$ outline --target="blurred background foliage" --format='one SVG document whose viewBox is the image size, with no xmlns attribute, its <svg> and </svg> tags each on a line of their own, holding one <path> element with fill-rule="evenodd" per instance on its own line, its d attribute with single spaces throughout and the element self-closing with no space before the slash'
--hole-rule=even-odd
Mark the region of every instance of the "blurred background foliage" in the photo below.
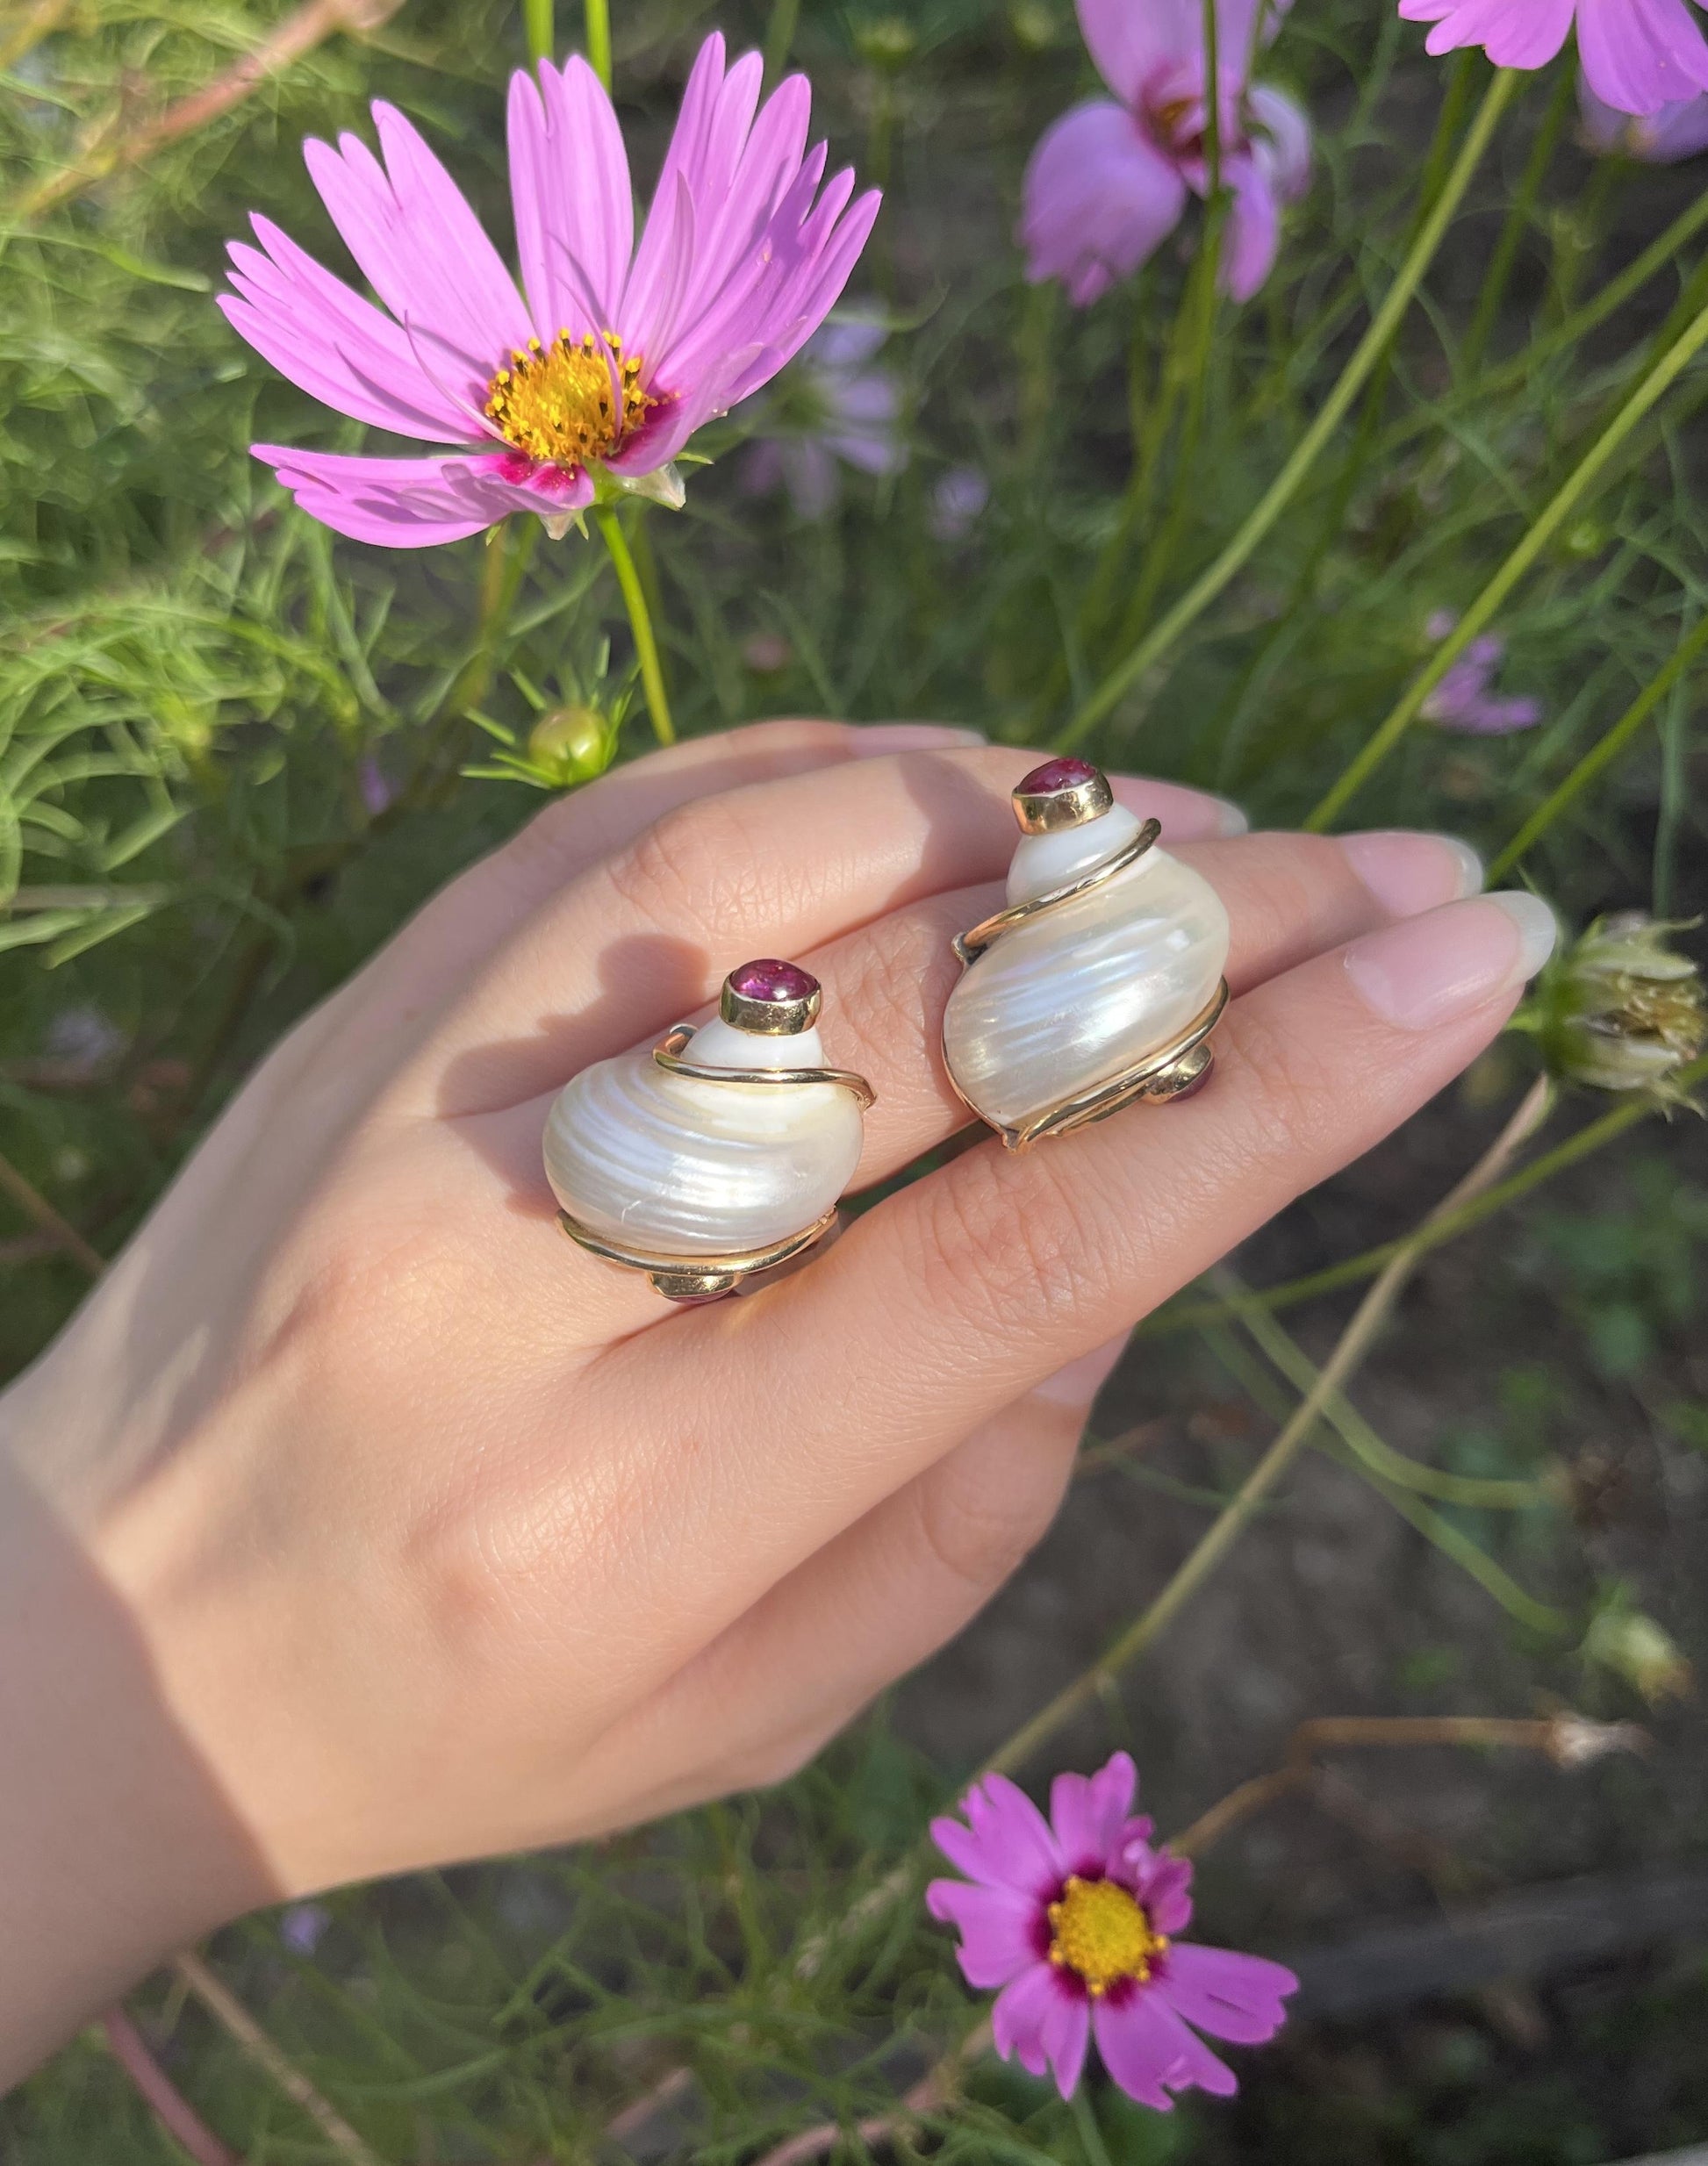
<svg viewBox="0 0 1708 2166">
<path fill-rule="evenodd" d="M 645 748 L 621 600 L 591 544 L 541 542 L 505 594 L 511 559 L 479 542 L 389 555 L 340 542 L 297 513 L 247 451 L 251 438 L 354 448 L 362 434 L 278 380 L 228 332 L 212 299 L 226 241 L 259 209 L 335 266 L 343 260 L 299 154 L 302 138 L 364 126 L 367 101 L 401 105 L 444 154 L 495 233 L 507 235 L 501 92 L 524 54 L 520 11 L 500 0 L 16 0 L 0 20 L 0 1376 L 26 1362 L 79 1298 L 91 1265 L 134 1226 L 254 1058 L 449 872 L 512 830 L 556 784 Z M 1384 0 L 1300 0 L 1265 69 L 1310 110 L 1317 167 L 1252 304 L 1204 306 L 1193 287 L 1200 219 L 1135 280 L 1077 314 L 1053 288 L 1027 289 L 1010 240 L 1023 161 L 1042 126 L 1093 85 L 1070 11 L 1059 0 L 732 0 L 716 21 L 813 76 L 819 124 L 889 201 L 850 301 L 886 325 L 904 458 L 879 477 L 847 471 L 814 517 L 755 492 L 746 435 L 808 425 L 808 383 L 740 412 L 705 437 L 680 516 L 649 515 L 635 535 L 685 733 L 769 715 L 929 716 L 1042 745 L 1195 577 L 1265 489 L 1342 366 L 1417 230 L 1488 75 L 1480 56 L 1432 63 Z M 992 1716 L 963 1750 L 939 1702 L 872 1721 L 779 1797 L 693 1816 L 592 1854 L 423 1880 L 236 1928 L 220 1945 L 248 1998 L 377 2155 L 391 2161 L 637 2155 L 738 2162 L 799 2128 L 891 2109 L 972 2019 L 940 1940 L 906 1900 L 859 1909 L 999 1733 Z M 1100 757 L 1236 796 L 1260 824 L 1310 813 L 1596 439 L 1655 355 L 1708 298 L 1708 203 L 1697 167 L 1646 168 L 1588 155 L 1564 64 L 1520 87 L 1398 340 L 1245 568 L 1081 740 Z M 1563 1464 L 1551 1500 L 1517 1515 L 1451 1503 L 1442 1524 L 1535 1582 L 1571 1621 L 1557 1641 L 1499 1613 L 1500 1674 L 1613 1718 L 1640 1708 L 1632 1607 L 1662 1538 L 1604 1542 L 1591 1447 L 1573 1428 L 1607 1424 L 1684 1467 L 1708 1455 L 1708 1375 L 1698 1352 L 1708 1200 L 1683 1169 L 1694 1129 L 1647 1122 L 1636 1154 L 1602 1158 L 1462 1251 L 1435 1327 L 1466 1331 L 1488 1357 L 1471 1405 L 1453 1403 L 1425 1336 L 1396 1371 L 1450 1475 L 1534 1484 Z M 1516 868 L 1577 925 L 1609 908 L 1684 920 L 1703 906 L 1700 682 L 1688 669 L 1568 802 L 1550 796 L 1617 723 L 1703 616 L 1702 364 L 1626 440 L 1501 611 L 1500 689 L 1535 701 L 1537 726 L 1509 735 L 1463 734 L 1425 714 L 1337 820 L 1469 836 L 1491 857 L 1524 838 Z M 1326 2159 L 1597 2161 L 1614 2144 L 1708 2134 L 1708 2095 L 1683 2046 L 1708 2011 L 1698 1957 L 1621 1973 L 1554 2019 L 1562 2055 L 1524 2062 L 1520 2020 L 1317 2029 L 1252 2076 L 1251 2096 L 1163 2124 L 1113 2096 L 1065 2108 L 1019 2075 L 980 2063 L 955 2109 L 840 2155 L 1104 2162 L 1310 2155 Z M 1422 1137 L 1257 1244 L 1252 1280 L 1330 1266 L 1404 1229 L 1486 1143 L 1531 1057 L 1494 1057 Z M 1202 1338 L 1159 1336 L 1146 1357 L 1146 1404 L 1173 1409 L 1174 1445 L 1123 1467 L 1146 1510 L 1202 1510 L 1249 1464 L 1241 1438 L 1293 1403 L 1274 1376 L 1243 1383 L 1225 1312 Z M 252 2161 L 350 2153 L 169 1981 L 147 1997 L 146 2023 L 178 2080 Z M 83 2040 L 0 2114 L 0 2150 L 31 2166 L 181 2156 L 97 2037 Z M 715 18 L 687 0 L 619 0 L 614 38 L 619 105 L 643 176 L 654 169 L 696 39 Z M 1708 1838 L 1701 1802 L 1621 1763 L 1579 1860 L 1653 1821 L 1661 1850 Z M 1476 1662 L 1423 1631 L 1396 1652 L 1383 1705 L 1468 1704 Z M 1257 1867 L 1229 1868 L 1225 1911 L 1264 1933 L 1311 1923 Z M 1536 1834 L 1524 1816 L 1486 1833 L 1512 1875 Z M 1640 2061 L 1661 2063 L 1657 2109 L 1621 2120 Z M 1586 1687 L 1578 1637 L 1615 1650 Z M 1247 1775 L 1281 1741 L 1259 1722 Z"/>
</svg>

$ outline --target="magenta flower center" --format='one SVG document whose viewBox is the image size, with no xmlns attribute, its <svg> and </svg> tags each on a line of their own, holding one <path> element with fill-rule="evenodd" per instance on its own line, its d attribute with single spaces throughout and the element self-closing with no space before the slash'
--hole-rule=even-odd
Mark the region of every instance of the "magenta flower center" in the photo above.
<svg viewBox="0 0 1708 2166">
<path fill-rule="evenodd" d="M 574 470 L 608 455 L 658 401 L 640 387 L 641 357 L 622 355 L 621 340 L 614 332 L 588 333 L 578 342 L 563 329 L 548 348 L 535 338 L 493 376 L 484 411 L 508 443 L 532 461 Z"/>
<path fill-rule="evenodd" d="M 1046 1908 L 1051 1935 L 1048 1958 L 1053 1965 L 1071 1969 L 1080 1977 L 1092 1998 L 1100 1997 L 1122 1980 L 1145 1981 L 1150 1977 L 1152 1959 L 1168 1947 L 1167 1938 L 1154 1932 L 1145 1911 L 1130 1891 L 1112 1880 L 1086 1880 L 1073 1875 L 1066 1882 L 1061 1897 Z"/>
</svg>

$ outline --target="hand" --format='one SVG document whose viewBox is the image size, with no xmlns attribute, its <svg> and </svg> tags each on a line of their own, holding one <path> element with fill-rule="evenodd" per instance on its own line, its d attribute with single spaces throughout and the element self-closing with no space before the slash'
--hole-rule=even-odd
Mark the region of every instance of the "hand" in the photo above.
<svg viewBox="0 0 1708 2166">
<path fill-rule="evenodd" d="M 539 1164 L 546 1108 L 570 1074 L 705 1007 L 728 968 L 755 950 L 794 957 L 824 981 L 827 1055 L 876 1086 L 858 1185 L 882 1181 L 965 1124 L 937 1052 L 955 933 L 994 908 L 1014 837 L 1007 793 L 1034 757 L 938 734 L 778 723 L 657 754 L 563 801 L 446 890 L 263 1063 L 57 1345 L 1 1402 L 13 1488 L 0 1516 L 0 1715 L 15 1781 L 0 1811 L 0 2028 L 21 2059 L 177 1941 L 259 1903 L 336 1882 L 608 1829 L 788 1773 L 886 1682 L 958 1630 L 1047 1526 L 1116 1337 L 1308 1187 L 1367 1150 L 1453 1077 L 1499 1030 L 1544 940 L 1534 913 L 1477 900 L 1468 852 L 1429 836 L 1229 838 L 1220 801 L 1141 781 L 1117 789 L 1220 888 L 1233 922 L 1232 992 L 1210 1088 L 1011 1158 L 988 1139 L 876 1206 L 795 1276 L 737 1300 L 684 1312 L 563 1239 Z"/>
</svg>

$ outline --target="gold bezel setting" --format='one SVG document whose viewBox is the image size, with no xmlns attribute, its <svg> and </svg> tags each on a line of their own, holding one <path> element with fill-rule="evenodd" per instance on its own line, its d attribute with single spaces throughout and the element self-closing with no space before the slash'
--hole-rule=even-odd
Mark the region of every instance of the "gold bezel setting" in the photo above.
<svg viewBox="0 0 1708 2166">
<path fill-rule="evenodd" d="M 1021 785 L 1011 794 L 1015 817 L 1022 832 L 1029 836 L 1049 834 L 1082 826 L 1110 811 L 1115 802 L 1110 785 L 1101 771 L 1084 764 L 1087 772 L 1048 788 L 1032 791 Z M 1050 764 L 1036 772 L 1047 773 Z"/>
</svg>

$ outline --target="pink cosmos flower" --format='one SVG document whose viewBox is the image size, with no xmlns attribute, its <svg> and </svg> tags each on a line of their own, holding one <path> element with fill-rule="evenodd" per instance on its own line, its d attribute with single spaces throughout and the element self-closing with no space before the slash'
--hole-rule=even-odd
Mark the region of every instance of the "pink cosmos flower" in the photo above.
<svg viewBox="0 0 1708 2166">
<path fill-rule="evenodd" d="M 751 444 L 743 463 L 743 485 L 758 495 L 785 485 L 798 517 L 810 520 L 822 518 L 834 507 L 841 491 L 840 463 L 872 475 L 894 474 L 906 465 L 909 451 L 901 428 L 900 386 L 893 374 L 876 361 L 888 336 L 888 326 L 875 318 L 852 315 L 826 325 L 811 338 L 785 384 L 770 432 Z"/>
<path fill-rule="evenodd" d="M 671 462 L 698 427 L 765 384 L 807 340 L 841 293 L 879 207 L 875 190 L 851 203 L 851 169 L 821 187 L 826 146 L 806 148 L 811 94 L 804 77 L 791 76 L 759 107 L 762 59 L 750 53 L 726 69 L 723 39 L 714 33 L 700 48 L 637 247 L 628 161 L 609 97 L 583 59 L 512 77 L 508 120 L 512 194 L 525 298 L 460 191 L 409 120 L 387 104 L 372 108 L 384 162 L 353 135 L 304 147 L 312 178 L 382 309 L 328 273 L 263 217 L 251 220 L 260 246 L 231 245 L 233 293 L 219 301 L 233 327 L 291 381 L 345 415 L 455 451 L 449 455 L 379 458 L 254 446 L 305 509 L 342 534 L 396 547 L 421 547 L 468 536 L 519 510 L 539 513 L 556 534 L 594 500 L 600 484 L 681 503 Z"/>
<path fill-rule="evenodd" d="M 1708 92 L 1669 103 L 1646 116 L 1634 116 L 1615 109 L 1598 97 L 1580 73 L 1578 94 L 1584 135 L 1591 149 L 1604 154 L 1621 154 L 1643 162 L 1676 162 L 1708 150 Z"/>
<path fill-rule="evenodd" d="M 1191 1864 L 1152 1846 L 1152 1820 L 1131 1816 L 1137 1776 L 1131 1757 L 1117 1752 L 1095 1776 L 1060 1773 L 1052 1784 L 1049 1822 L 1014 1783 L 997 1775 L 977 1782 L 960 1804 L 968 1824 L 946 1817 L 931 1823 L 933 1840 L 967 1880 L 938 1879 L 926 1891 L 930 1914 L 959 1928 L 958 1960 L 969 1985 L 1001 1989 L 992 2013 L 995 2046 L 1037 2076 L 1050 2069 L 1064 2098 L 1076 2088 L 1094 2033 L 1106 2069 L 1139 2103 L 1166 2112 L 1174 2093 L 1194 2086 L 1228 2096 L 1237 2080 L 1195 2032 L 1247 2044 L 1267 2040 L 1285 2020 L 1281 2003 L 1298 1982 L 1283 1966 L 1251 1955 L 1177 1942 L 1191 1915 Z"/>
<path fill-rule="evenodd" d="M 1546 65 L 1558 54 L 1575 21 L 1579 56 L 1589 87 L 1604 102 L 1624 114 L 1649 115 L 1708 88 L 1708 51 L 1685 0 L 1399 0 L 1399 13 L 1403 19 L 1434 24 L 1426 47 L 1432 55 L 1469 45 L 1481 46 L 1496 66 L 1532 71 Z"/>
<path fill-rule="evenodd" d="M 1118 103 L 1096 98 L 1074 107 L 1045 131 L 1027 168 L 1019 231 L 1030 281 L 1059 278 L 1075 305 L 1086 306 L 1144 262 L 1181 220 L 1189 190 L 1203 197 L 1209 190 L 1204 145 L 1206 93 L 1202 0 L 1077 0 L 1081 31 L 1092 57 Z M 1246 300 L 1263 284 L 1277 253 L 1281 205 L 1303 195 L 1309 180 L 1311 131 L 1304 111 L 1281 90 L 1247 80 L 1260 24 L 1272 37 L 1285 8 L 1259 0 L 1216 0 L 1221 174 L 1233 197 L 1221 281 L 1236 300 Z"/>
<path fill-rule="evenodd" d="M 1498 735 L 1511 734 L 1538 725 L 1543 714 L 1540 703 L 1532 698 L 1496 696 L 1489 687 L 1505 654 L 1505 641 L 1496 635 L 1485 634 L 1471 641 L 1423 703 L 1422 717 L 1441 728 L 1463 734 Z M 1450 635 L 1458 620 L 1453 612 L 1443 610 L 1432 613 L 1425 628 L 1429 638 L 1438 643 Z"/>
</svg>

